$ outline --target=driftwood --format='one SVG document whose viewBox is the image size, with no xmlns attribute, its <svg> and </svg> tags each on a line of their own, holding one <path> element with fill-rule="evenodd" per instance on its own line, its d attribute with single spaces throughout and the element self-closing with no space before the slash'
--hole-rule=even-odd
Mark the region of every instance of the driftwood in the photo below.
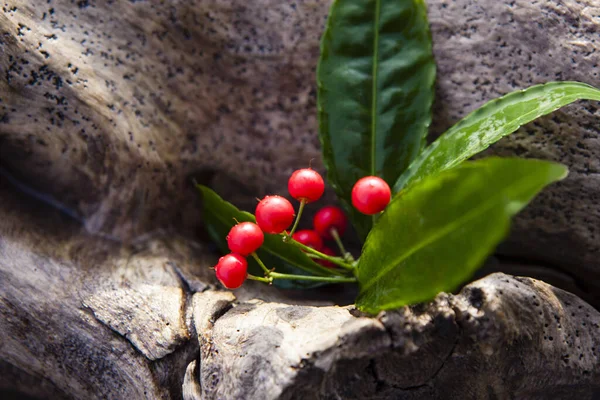
<svg viewBox="0 0 600 400">
<path fill-rule="evenodd" d="M 369 318 L 353 310 L 351 288 L 288 292 L 251 283 L 233 293 L 220 290 L 209 268 L 217 258 L 202 234 L 198 196 L 188 184 L 190 176 L 209 184 L 237 204 L 247 206 L 266 192 L 285 193 L 286 175 L 319 155 L 315 116 L 314 73 L 320 32 L 330 1 L 285 2 L 273 0 L 222 0 L 182 2 L 135 2 L 11 0 L 0 10 L 0 379 L 0 388 L 39 398 L 257 398 L 404 398 L 408 399 L 497 398 L 593 398 L 600 395 L 599 312 L 576 296 L 533 279 L 493 274 L 469 285 L 458 295 L 441 294 L 434 302 Z M 554 79 L 584 81 L 600 87 L 597 6 L 594 1 L 453 1 L 429 0 L 429 11 L 439 74 L 433 131 L 434 137 L 481 103 L 511 90 Z M 493 147 L 492 152 L 552 159 L 566 163 L 573 171 L 567 180 L 545 192 L 518 218 L 513 235 L 483 272 L 502 271 L 539 278 L 576 294 L 598 308 L 600 304 L 598 173 L 600 154 L 597 104 L 581 102 L 540 120 Z"/>
<path fill-rule="evenodd" d="M 3 186 L 0 233 L 1 321 L 0 327 L 2 368 L 0 386 L 43 398 L 182 398 L 191 399 L 392 398 L 455 399 L 464 398 L 555 398 L 589 398 L 600 390 L 600 313 L 574 295 L 532 279 L 496 274 L 466 286 L 458 296 L 441 294 L 433 303 L 381 314 L 376 319 L 361 315 L 351 306 L 335 306 L 324 300 L 290 298 L 285 292 L 253 282 L 233 293 L 216 289 L 212 272 L 206 267 L 214 261 L 199 244 L 171 237 L 152 240 L 132 249 L 83 233 L 79 224 L 47 207 L 42 207 L 18 195 L 9 196 Z"/>
</svg>

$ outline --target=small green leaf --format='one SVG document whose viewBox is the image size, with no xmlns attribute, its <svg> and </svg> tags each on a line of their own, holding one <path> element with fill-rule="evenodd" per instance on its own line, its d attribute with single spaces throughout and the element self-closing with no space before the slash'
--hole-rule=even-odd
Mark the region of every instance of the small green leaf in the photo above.
<svg viewBox="0 0 600 400">
<path fill-rule="evenodd" d="M 440 292 L 453 290 L 470 277 L 492 252 L 509 230 L 510 218 L 524 207 L 543 187 L 566 176 L 567 168 L 563 165 L 539 160 L 489 158 L 474 162 L 467 162 L 458 167 L 427 178 L 412 186 L 392 201 L 368 236 L 359 263 L 358 277 L 360 289 L 357 305 L 362 311 L 374 312 L 429 300 Z"/>
<path fill-rule="evenodd" d="M 503 137 L 516 131 L 520 126 L 556 110 L 579 99 L 600 100 L 600 90 L 586 84 L 575 82 L 551 82 L 546 84 L 534 86 L 524 90 L 514 92 L 489 102 L 460 121 L 441 136 L 429 146 L 420 155 L 400 177 L 394 185 L 393 192 L 396 193 L 408 185 L 435 173 L 454 167 L 463 161 L 484 150 Z"/>
<path fill-rule="evenodd" d="M 435 67 L 425 4 L 423 0 L 338 0 L 333 2 L 321 44 L 321 54 L 317 72 L 319 123 L 319 134 L 329 181 L 348 212 L 357 230 L 363 239 L 371 228 L 372 220 L 352 209 L 350 194 L 354 183 L 363 176 L 378 175 L 391 185 L 422 150 L 431 119 L 431 109 L 434 93 Z"/>
<path fill-rule="evenodd" d="M 257 253 L 268 268 L 275 268 L 277 272 L 286 273 L 298 273 L 297 268 L 314 275 L 326 276 L 337 274 L 332 270 L 318 265 L 299 249 L 291 244 L 283 242 L 281 236 L 265 234 L 265 241 Z M 230 229 L 236 224 L 236 220 L 240 222 L 250 221 L 255 222 L 254 215 L 240 210 L 230 203 L 224 200 L 208 187 L 201 185 L 197 185 L 203 196 L 204 217 L 203 221 L 211 237 L 223 252 L 228 252 L 226 237 Z M 256 274 L 262 274 L 261 270 L 254 268 Z M 249 257 L 249 262 L 254 263 Z"/>
</svg>

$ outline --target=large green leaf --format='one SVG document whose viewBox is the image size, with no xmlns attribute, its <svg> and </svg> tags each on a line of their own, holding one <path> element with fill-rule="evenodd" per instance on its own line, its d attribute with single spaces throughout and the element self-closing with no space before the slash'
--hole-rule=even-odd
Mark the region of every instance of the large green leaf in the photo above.
<svg viewBox="0 0 600 400">
<path fill-rule="evenodd" d="M 470 277 L 508 232 L 511 217 L 519 211 L 545 186 L 566 176 L 567 168 L 563 165 L 539 160 L 488 158 L 474 162 L 467 162 L 458 167 L 427 178 L 395 197 L 368 236 L 360 259 L 358 276 L 360 292 L 357 302 L 359 308 L 368 312 L 375 312 L 431 299 L 440 292 L 453 290 Z"/>
<path fill-rule="evenodd" d="M 451 128 L 428 147 L 420 155 L 400 177 L 395 184 L 393 191 L 397 192 L 411 183 L 438 172 L 455 166 L 474 155 L 484 150 L 503 137 L 514 132 L 521 126 L 541 116 L 552 112 L 561 107 L 580 99 L 600 100 L 600 90 L 585 84 L 576 82 L 551 82 L 546 84 L 534 86 L 524 90 L 514 92 L 489 102 L 463 119 Z"/>
<path fill-rule="evenodd" d="M 431 107 L 434 94 L 435 67 L 425 4 L 423 0 L 336 0 L 332 5 L 321 45 L 321 54 L 317 71 L 319 123 L 319 132 L 329 181 L 349 213 L 360 235 L 364 238 L 371 227 L 371 219 L 359 213 L 351 207 L 350 193 L 354 184 L 359 178 L 369 175 L 378 175 L 392 185 L 422 149 L 431 119 Z"/>
<path fill-rule="evenodd" d="M 286 273 L 298 273 L 298 268 L 313 275 L 327 276 L 336 274 L 334 270 L 323 267 L 317 264 L 298 248 L 288 243 L 283 242 L 281 236 L 265 234 L 265 241 L 257 253 L 268 268 L 275 268 L 277 272 Z M 240 222 L 250 221 L 255 222 L 254 215 L 240 210 L 230 203 L 224 200 L 208 187 L 201 185 L 196 186 L 202 192 L 204 212 L 203 221 L 211 237 L 223 252 L 227 252 L 226 236 L 231 228 L 236 224 L 236 220 Z M 262 275 L 260 269 L 254 268 L 254 273 Z"/>
</svg>

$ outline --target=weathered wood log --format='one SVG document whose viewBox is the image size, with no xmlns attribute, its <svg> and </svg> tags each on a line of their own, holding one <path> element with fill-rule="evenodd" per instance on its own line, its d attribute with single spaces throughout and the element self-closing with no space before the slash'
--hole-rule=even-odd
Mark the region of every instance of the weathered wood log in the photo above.
<svg viewBox="0 0 600 400">
<path fill-rule="evenodd" d="M 198 356 L 198 348 L 190 318 L 186 312 L 191 283 L 184 283 L 184 275 L 192 269 L 195 277 L 207 276 L 204 281 L 210 283 L 207 266 L 212 264 L 204 255 L 188 243 L 183 246 L 175 239 L 168 242 L 149 242 L 139 249 L 124 248 L 118 243 L 91 236 L 83 231 L 79 223 L 46 206 L 41 207 L 27 198 L 11 194 L 3 183 L 1 188 L 0 235 L 0 359 L 14 369 L 13 377 L 21 370 L 28 378 L 20 382 L 9 375 L 0 377 L 0 388 L 12 387 L 44 397 L 48 395 L 70 398 L 155 398 L 175 397 L 181 389 L 181 380 L 187 364 Z M 51 386 L 52 392 L 38 391 L 32 382 L 41 379 L 40 388 Z M 206 287 L 200 284 L 196 290 Z"/>
<path fill-rule="evenodd" d="M 368 317 L 360 314 L 351 306 L 334 306 L 332 301 L 310 299 L 310 291 L 302 301 L 272 287 L 253 282 L 234 292 L 216 290 L 213 273 L 207 268 L 215 261 L 200 244 L 170 236 L 153 239 L 133 249 L 85 233 L 76 221 L 0 186 L 0 201 L 0 360 L 0 388 L 17 390 L 41 398 L 184 398 L 188 399 L 399 398 L 446 399 L 472 397 L 529 398 L 590 398 L 600 390 L 600 313 L 575 296 L 534 279 L 495 274 L 467 286 L 456 296 L 441 294 L 433 303 Z"/>
<path fill-rule="evenodd" d="M 467 286 L 456 296 L 442 294 L 431 304 L 403 309 L 371 318 L 360 316 L 352 307 L 310 307 L 255 300 L 241 303 L 224 313 L 206 329 L 198 329 L 201 346 L 200 384 L 204 398 L 257 398 L 300 399 L 306 398 L 381 399 L 407 398 L 411 399 L 518 398 L 530 399 L 571 398 L 591 398 L 600 394 L 599 346 L 600 314 L 575 296 L 530 278 L 517 278 L 502 274 L 495 274 Z M 211 293 L 197 294 L 199 304 L 206 305 Z M 194 312 L 203 318 L 204 309 Z"/>
</svg>

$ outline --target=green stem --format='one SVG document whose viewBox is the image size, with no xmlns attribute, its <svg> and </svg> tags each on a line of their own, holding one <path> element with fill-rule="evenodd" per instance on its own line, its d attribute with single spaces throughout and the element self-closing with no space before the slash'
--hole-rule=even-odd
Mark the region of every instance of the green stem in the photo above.
<svg viewBox="0 0 600 400">
<path fill-rule="evenodd" d="M 358 281 L 353 277 L 327 277 L 313 276 L 301 275 L 285 274 L 272 272 L 268 275 L 273 279 L 283 279 L 311 281 L 333 283 L 352 283 Z"/>
<path fill-rule="evenodd" d="M 321 259 L 329 261 L 334 264 L 338 266 L 347 270 L 354 271 L 355 267 L 343 261 L 338 257 L 329 256 L 299 242 L 292 240 L 290 243 L 298 247 L 305 252 L 316 256 Z"/>
<path fill-rule="evenodd" d="M 317 255 L 313 254 L 306 254 L 306 256 L 312 259 L 321 260 L 321 257 Z M 343 257 L 333 256 L 331 256 L 337 259 L 339 261 L 343 262 L 344 260 L 344 258 Z"/>
<path fill-rule="evenodd" d="M 267 277 L 261 277 L 248 274 L 247 277 L 248 279 L 262 282 L 270 284 L 272 284 L 273 278 Z"/>
<path fill-rule="evenodd" d="M 253 255 L 252 256 L 263 270 L 265 273 L 265 275 L 268 275 L 271 271 L 267 268 L 259 257 L 254 251 L 251 255 Z"/>
<path fill-rule="evenodd" d="M 350 263 L 352 263 L 354 260 L 353 256 L 347 251 L 346 250 L 343 244 L 336 228 L 331 228 L 330 232 L 340 251 L 343 256 L 344 260 Z"/>
<path fill-rule="evenodd" d="M 291 230 L 284 239 L 284 241 L 289 241 L 297 228 L 303 212 L 303 210 L 306 204 L 306 200 L 302 198 L 295 221 Z"/>
</svg>

